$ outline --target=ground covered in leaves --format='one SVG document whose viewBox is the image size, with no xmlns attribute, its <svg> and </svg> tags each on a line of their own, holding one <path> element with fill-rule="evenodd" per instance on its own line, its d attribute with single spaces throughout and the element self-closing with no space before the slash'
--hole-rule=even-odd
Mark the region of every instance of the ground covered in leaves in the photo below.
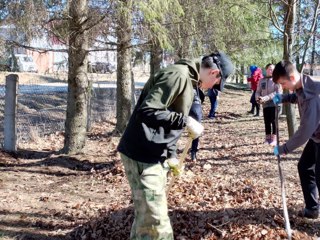
<svg viewBox="0 0 320 240">
<path fill-rule="evenodd" d="M 115 149 L 119 140 L 119 135 L 113 132 L 115 120 L 95 125 L 89 134 L 85 154 L 70 156 L 60 155 L 57 151 L 62 147 L 63 137 L 61 133 L 56 133 L 19 147 L 23 148 L 15 156 L 0 152 L 0 239 L 8 240 L 19 239 L 74 239 L 78 240 L 101 239 L 128 239 L 133 217 L 133 211 L 129 188 L 119 156 Z M 276 158 L 272 154 L 272 148 L 264 144 L 264 127 L 262 117 L 255 117 L 245 114 L 249 108 L 250 91 L 229 90 L 221 95 L 216 120 L 204 119 L 205 133 L 201 140 L 201 146 L 197 161 L 193 162 L 187 159 L 185 173 L 177 180 L 168 197 L 170 215 L 176 239 L 286 239 L 284 228 L 278 171 Z M 288 203 L 291 224 L 294 231 L 294 239 L 316 239 L 320 234 L 320 220 L 306 221 L 297 216 L 303 205 L 303 201 L 296 166 L 300 151 L 283 158 L 283 165 L 285 172 Z M 281 141 L 286 140 L 285 119 L 281 117 Z M 179 142 L 179 153 L 183 150 L 186 139 L 185 135 Z M 204 107 L 204 115 L 208 114 L 209 102 L 207 98 Z"/>
</svg>

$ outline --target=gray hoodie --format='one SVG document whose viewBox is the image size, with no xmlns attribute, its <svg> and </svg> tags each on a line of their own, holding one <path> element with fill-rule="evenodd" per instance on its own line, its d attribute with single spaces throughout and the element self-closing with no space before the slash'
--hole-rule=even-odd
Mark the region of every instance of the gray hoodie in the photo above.
<svg viewBox="0 0 320 240">
<path fill-rule="evenodd" d="M 260 96 L 261 97 L 265 97 L 266 99 L 266 101 L 262 104 L 263 108 L 271 107 L 275 107 L 275 105 L 272 100 L 274 96 L 278 93 L 282 93 L 282 89 L 280 85 L 273 82 L 272 78 L 268 77 L 261 79 L 258 84 L 257 90 L 255 96 L 256 100 L 258 100 Z"/>
<path fill-rule="evenodd" d="M 283 145 L 279 149 L 279 154 L 291 152 L 305 143 L 310 139 L 317 143 L 320 143 L 320 81 L 312 77 L 305 75 L 301 78 L 303 87 L 299 89 L 293 94 L 287 94 L 283 95 L 282 102 L 298 103 L 299 107 L 300 115 L 301 119 L 299 128 L 291 138 Z"/>
</svg>

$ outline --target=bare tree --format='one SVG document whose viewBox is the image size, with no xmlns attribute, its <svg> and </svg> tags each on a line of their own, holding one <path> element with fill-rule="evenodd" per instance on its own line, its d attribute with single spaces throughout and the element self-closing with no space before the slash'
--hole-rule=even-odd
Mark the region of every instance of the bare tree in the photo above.
<svg viewBox="0 0 320 240">
<path fill-rule="evenodd" d="M 84 147 L 86 138 L 87 114 L 87 106 L 90 93 L 89 84 L 87 74 L 88 36 L 86 28 L 86 24 L 88 17 L 88 0 L 70 0 L 69 5 L 69 22 L 68 20 L 69 28 L 69 52 L 68 50 L 69 57 L 68 90 L 67 115 L 65 126 L 65 138 L 64 153 L 79 153 Z"/>
<path fill-rule="evenodd" d="M 117 121 L 116 128 L 119 132 L 123 132 L 125 129 L 132 112 L 134 102 L 132 101 L 134 93 L 134 87 L 132 82 L 133 80 L 131 74 L 131 50 L 132 24 L 132 0 L 119 0 L 117 10 L 118 8 L 117 17 L 117 25 L 116 32 L 118 44 L 117 45 Z"/>
<path fill-rule="evenodd" d="M 292 61 L 293 59 L 293 54 L 292 54 L 294 42 L 294 29 L 296 17 L 296 13 L 297 5 L 296 0 L 288 0 L 288 2 L 284 7 L 286 10 L 286 16 L 284 30 L 284 39 L 283 37 L 284 46 L 283 59 Z M 294 132 L 295 132 L 297 127 L 296 120 L 295 109 L 293 105 L 289 104 L 284 107 L 287 118 L 288 131 L 289 137 L 293 136 Z"/>
<path fill-rule="evenodd" d="M 160 70 L 162 59 L 163 50 L 162 49 L 160 45 L 158 40 L 156 39 L 155 39 L 151 46 L 150 55 L 150 75 L 154 75 L 158 70 Z"/>
<path fill-rule="evenodd" d="M 316 54 L 316 34 L 314 34 L 313 37 L 312 45 L 311 60 L 311 69 L 310 74 L 313 75 L 315 74 L 316 66 L 315 62 Z"/>
</svg>

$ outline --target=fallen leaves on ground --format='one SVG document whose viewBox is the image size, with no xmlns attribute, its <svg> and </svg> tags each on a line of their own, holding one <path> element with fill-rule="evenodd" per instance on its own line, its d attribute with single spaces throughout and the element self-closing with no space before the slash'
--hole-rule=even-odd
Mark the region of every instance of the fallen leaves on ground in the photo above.
<svg viewBox="0 0 320 240">
<path fill-rule="evenodd" d="M 38 148 L 45 149 L 50 152 L 26 151 L 22 154 L 13 157 L 0 152 L 0 170 L 4 173 L 1 177 L 0 185 L 5 191 L 0 192 L 0 232 L 12 237 L 22 236 L 18 239 L 74 239 L 78 240 L 101 239 L 128 240 L 134 215 L 129 186 L 116 147 L 120 137 L 114 130 L 115 119 L 95 125 L 89 135 L 84 154 L 72 156 L 59 155 L 55 150 L 62 147 L 62 135 L 58 133 L 47 137 L 43 144 L 33 143 Z M 175 183 L 171 189 L 168 198 L 169 213 L 176 240 L 203 239 L 213 240 L 218 239 L 286 239 L 280 192 L 280 185 L 276 158 L 272 155 L 272 147 L 264 144 L 264 126 L 262 117 L 255 117 L 245 114 L 249 108 L 250 93 L 245 91 L 227 90 L 220 99 L 216 120 L 204 119 L 205 133 L 201 138 L 197 162 L 186 158 L 185 173 Z M 303 200 L 296 167 L 301 151 L 285 156 L 283 164 L 286 179 L 287 201 L 294 239 L 314 239 L 320 235 L 320 220 L 309 221 L 298 217 L 298 211 L 303 208 Z M 287 139 L 285 118 L 280 118 L 281 142 Z M 184 135 L 179 141 L 179 153 L 181 154 L 188 139 Z M 209 112 L 209 104 L 207 99 L 204 106 L 204 117 Z"/>
</svg>

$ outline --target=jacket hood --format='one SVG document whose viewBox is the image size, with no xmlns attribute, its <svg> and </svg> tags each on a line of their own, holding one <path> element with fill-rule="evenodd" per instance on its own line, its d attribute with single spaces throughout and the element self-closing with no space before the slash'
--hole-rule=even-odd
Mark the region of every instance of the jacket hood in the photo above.
<svg viewBox="0 0 320 240">
<path fill-rule="evenodd" d="M 199 73 L 200 69 L 200 59 L 191 60 L 185 59 L 180 59 L 180 60 L 175 63 L 175 64 L 180 65 L 187 65 L 189 68 L 189 77 L 192 79 L 193 83 L 193 84 L 197 84 L 199 81 L 200 77 Z"/>
<path fill-rule="evenodd" d="M 317 80 L 312 77 L 307 75 L 303 75 L 302 78 L 303 91 L 305 95 L 306 99 L 310 99 L 312 98 L 320 95 L 320 80 Z"/>
</svg>

